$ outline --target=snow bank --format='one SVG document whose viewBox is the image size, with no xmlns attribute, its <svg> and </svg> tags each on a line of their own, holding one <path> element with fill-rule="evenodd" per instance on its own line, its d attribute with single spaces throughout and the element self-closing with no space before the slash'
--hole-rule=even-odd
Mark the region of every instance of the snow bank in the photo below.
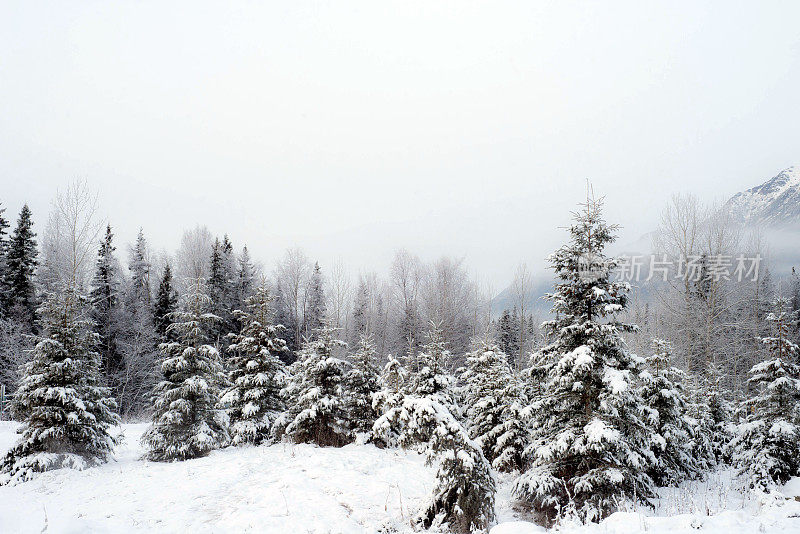
<svg viewBox="0 0 800 534">
<path fill-rule="evenodd" d="M 434 488 L 434 469 L 426 467 L 422 456 L 398 450 L 381 450 L 369 445 L 349 445 L 340 449 L 302 445 L 232 448 L 214 452 L 206 458 L 166 464 L 142 461 L 138 440 L 146 425 L 122 425 L 126 441 L 116 450 L 116 461 L 81 472 L 66 469 L 43 474 L 29 483 L 0 487 L 0 533 L 61 532 L 238 532 L 374 533 L 382 529 L 411 532 L 409 520 L 425 503 Z M 730 471 L 721 471 L 703 482 L 689 482 L 678 488 L 661 488 L 655 510 L 634 510 L 616 513 L 599 524 L 562 526 L 557 532 L 572 534 L 626 534 L 630 533 L 667 534 L 702 531 L 708 534 L 749 534 L 755 532 L 800 532 L 800 503 L 793 498 L 800 495 L 800 478 L 793 479 L 782 488 L 787 499 L 766 505 L 743 496 Z M 498 473 L 497 511 L 499 523 L 490 534 L 530 534 L 546 532 L 542 527 L 516 518 L 512 505 L 511 487 L 514 476 Z M 0 422 L 0 454 L 17 440 L 15 423 Z"/>
<path fill-rule="evenodd" d="M 123 425 L 126 440 L 117 451 L 115 462 L 81 472 L 65 470 L 46 473 L 31 482 L 11 487 L 0 487 L 0 532 L 60 532 L 266 532 L 373 533 L 383 525 L 410 531 L 409 520 L 430 495 L 434 484 L 433 470 L 424 466 L 424 459 L 417 454 L 393 450 L 381 450 L 369 445 L 350 445 L 340 449 L 281 444 L 267 447 L 231 448 L 214 452 L 206 458 L 174 463 L 156 463 L 139 460 L 142 451 L 137 441 L 147 425 Z M 7 449 L 15 439 L 13 423 L 0 425 L 0 451 Z"/>
</svg>

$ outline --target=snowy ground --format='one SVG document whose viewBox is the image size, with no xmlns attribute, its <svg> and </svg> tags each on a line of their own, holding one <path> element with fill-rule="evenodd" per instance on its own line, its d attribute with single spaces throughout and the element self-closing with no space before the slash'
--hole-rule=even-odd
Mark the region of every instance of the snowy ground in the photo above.
<svg viewBox="0 0 800 534">
<path fill-rule="evenodd" d="M 145 425 L 123 425 L 125 442 L 118 448 L 115 462 L 82 472 L 66 470 L 45 473 L 33 481 L 13 487 L 0 487 L 0 533 L 53 532 L 194 532 L 369 533 L 380 531 L 410 532 L 408 519 L 420 508 L 433 488 L 434 472 L 418 454 L 353 445 L 340 449 L 295 445 L 217 450 L 207 458 L 168 464 L 141 461 L 138 440 Z M 762 532 L 800 532 L 800 502 L 790 499 L 764 505 L 743 498 L 729 472 L 722 472 L 701 483 L 689 484 L 680 489 L 664 489 L 655 511 L 637 510 L 616 513 L 598 525 L 568 526 L 561 531 L 591 534 L 648 532 L 653 533 L 704 532 L 727 534 Z M 545 530 L 515 518 L 510 502 L 510 477 L 500 477 L 497 507 L 500 523 L 491 534 L 526 534 Z M 14 423 L 0 422 L 0 452 L 6 451 L 16 439 Z M 793 480 L 784 491 L 790 498 L 800 494 L 800 479 Z"/>
</svg>

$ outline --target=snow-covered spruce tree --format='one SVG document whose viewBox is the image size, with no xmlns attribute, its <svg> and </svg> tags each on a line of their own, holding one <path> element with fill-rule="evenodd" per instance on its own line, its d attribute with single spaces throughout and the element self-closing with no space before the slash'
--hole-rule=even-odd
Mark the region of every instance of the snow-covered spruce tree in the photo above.
<svg viewBox="0 0 800 534">
<path fill-rule="evenodd" d="M 733 425 L 734 406 L 726 397 L 726 393 L 723 384 L 727 377 L 721 365 L 710 362 L 702 376 L 689 377 L 689 385 L 690 400 L 689 413 L 698 421 L 698 431 L 695 436 L 695 458 L 712 465 L 722 462 L 730 463 L 732 451 L 730 444 L 733 437 Z M 711 454 L 707 454 L 709 445 Z"/>
<path fill-rule="evenodd" d="M 210 328 L 211 341 L 217 346 L 227 347 L 226 334 L 235 330 L 234 308 L 236 295 L 236 278 L 232 246 L 226 234 L 221 242 L 217 238 L 213 245 L 209 265 L 208 292 L 211 302 L 210 311 L 220 318 Z"/>
<path fill-rule="evenodd" d="M 316 332 L 315 340 L 307 340 L 297 355 L 297 360 L 290 368 L 290 377 L 286 386 L 281 392 L 288 407 L 287 411 L 281 416 L 276 424 L 276 436 L 285 436 L 297 443 L 314 443 L 321 446 L 342 446 L 352 441 L 352 434 L 347 417 L 347 408 L 342 385 L 347 369 L 346 362 L 333 356 L 336 347 L 343 346 L 344 342 L 333 338 L 334 328 L 324 327 Z"/>
<path fill-rule="evenodd" d="M 248 248 L 244 246 L 241 253 L 238 258 L 238 267 L 236 273 L 235 293 L 234 298 L 235 309 L 243 310 L 247 304 L 247 299 L 252 296 L 255 288 L 255 278 L 256 280 L 255 269 L 251 260 Z"/>
<path fill-rule="evenodd" d="M 391 409 L 401 405 L 405 395 L 409 373 L 400 361 L 390 355 L 381 373 L 380 380 L 380 389 L 373 397 L 372 407 L 375 413 L 381 416 Z M 373 426 L 372 437 L 382 444 L 389 446 L 399 446 L 399 432 L 395 429 L 383 429 L 378 437 Z"/>
<path fill-rule="evenodd" d="M 617 262 L 603 254 L 604 247 L 615 240 L 614 228 L 602 219 L 602 201 L 587 198 L 585 209 L 574 215 L 575 222 L 570 229 L 570 242 L 548 257 L 559 280 L 550 298 L 555 319 L 542 325 L 553 335 L 553 342 L 541 350 L 549 363 L 541 396 L 525 410 L 535 421 L 531 444 L 526 451 L 531 467 L 515 481 L 514 494 L 533 508 L 544 522 L 552 522 L 563 514 L 574 514 L 586 521 L 598 521 L 613 512 L 623 499 L 635 499 L 646 504 L 653 495 L 652 481 L 647 474 L 655 459 L 648 442 L 648 426 L 642 418 L 644 407 L 636 385 L 638 359 L 627 350 L 620 333 L 633 327 L 617 323 L 612 315 L 625 309 L 629 284 L 610 279 Z"/>
<path fill-rule="evenodd" d="M 374 397 L 381 390 L 380 379 L 380 371 L 377 365 L 377 352 L 371 335 L 363 334 L 355 351 L 350 357 L 352 366 L 345 376 L 344 387 L 346 392 L 348 417 L 352 431 L 356 433 L 371 433 L 373 425 L 378 416 L 373 404 Z"/>
<path fill-rule="evenodd" d="M 504 471 L 522 470 L 522 455 L 525 445 L 525 432 L 519 417 L 520 406 L 519 402 L 520 388 L 508 362 L 508 357 L 494 341 L 488 338 L 481 338 L 474 341 L 474 350 L 466 354 L 466 367 L 460 378 L 464 393 L 468 435 L 480 445 L 484 455 L 496 469 Z"/>
<path fill-rule="evenodd" d="M 42 318 L 42 337 L 35 347 L 30 360 L 25 366 L 23 379 L 14 399 L 13 410 L 23 420 L 21 441 L 10 449 L 0 464 L 0 484 L 21 482 L 30 479 L 38 472 L 67 467 L 81 469 L 107 461 L 116 442 L 107 431 L 119 421 L 114 412 L 115 404 L 108 389 L 99 385 L 99 356 L 93 349 L 98 337 L 91 330 L 87 301 L 72 289 L 50 296 L 39 312 Z"/>
<path fill-rule="evenodd" d="M 286 372 L 279 356 L 287 351 L 286 342 L 281 337 L 282 327 L 274 324 L 273 302 L 276 298 L 271 295 L 267 287 L 261 285 L 247 301 L 247 309 L 234 312 L 242 327 L 240 333 L 229 335 L 230 343 L 228 350 L 232 355 L 228 362 L 231 369 L 229 376 L 230 386 L 222 396 L 220 404 L 228 413 L 232 443 L 236 445 L 248 443 L 257 445 L 270 438 L 273 424 L 285 407 L 280 394 L 282 377 Z"/>
<path fill-rule="evenodd" d="M 439 395 L 423 396 L 407 395 L 400 406 L 391 409 L 376 422 L 375 429 L 380 438 L 384 431 L 397 427 L 401 429 L 400 442 L 403 447 L 414 447 L 422 445 L 429 465 L 437 465 L 437 484 L 427 506 L 413 519 L 416 524 L 427 529 L 433 526 L 447 526 L 451 531 L 466 533 L 487 531 L 495 516 L 494 509 L 496 485 L 489 463 L 482 453 L 480 445 L 469 437 L 464 428 L 441 401 Z"/>
<path fill-rule="evenodd" d="M 422 380 L 418 378 L 406 381 L 401 401 L 394 405 L 391 398 L 383 404 L 388 410 L 374 423 L 373 430 L 376 437 L 388 443 L 397 443 L 404 447 L 422 447 L 426 454 L 428 465 L 437 465 L 437 484 L 428 505 L 415 517 L 415 523 L 425 528 L 433 526 L 447 526 L 455 532 L 467 532 L 486 531 L 494 518 L 494 501 L 496 486 L 489 464 L 482 452 L 480 444 L 470 438 L 466 430 L 451 412 L 452 400 L 449 390 L 443 387 L 434 392 L 430 386 L 439 382 L 428 380 Z M 437 376 L 426 371 L 426 375 Z"/>
<path fill-rule="evenodd" d="M 428 340 L 421 348 L 418 354 L 414 357 L 411 377 L 408 384 L 407 392 L 420 397 L 428 397 L 437 396 L 439 401 L 455 416 L 459 415 L 458 408 L 454 392 L 455 379 L 448 369 L 451 355 L 447 347 L 442 328 L 440 323 L 431 322 L 427 334 Z"/>
<path fill-rule="evenodd" d="M 34 274 L 38 262 L 37 258 L 38 254 L 31 212 L 26 203 L 21 211 L 14 231 L 10 237 L 6 251 L 4 277 L 1 281 L 3 289 L 3 309 L 7 318 L 13 318 L 23 324 L 27 332 L 36 332 L 36 315 L 37 299 L 34 283 Z"/>
<path fill-rule="evenodd" d="M 322 274 L 319 264 L 315 263 L 309 282 L 309 286 L 307 289 L 307 300 L 308 304 L 304 316 L 304 329 L 306 337 L 313 337 L 314 333 L 324 326 L 326 322 L 326 308 Z"/>
<path fill-rule="evenodd" d="M 764 491 L 768 491 L 800 474 L 800 382 L 800 347 L 788 339 L 790 323 L 793 318 L 787 311 L 788 305 L 787 299 L 778 296 L 774 302 L 774 310 L 766 317 L 773 325 L 773 336 L 762 339 L 769 350 L 770 358 L 755 365 L 751 370 L 750 382 L 757 390 L 754 396 L 744 403 L 748 414 L 746 421 L 738 426 L 732 445 L 734 451 L 734 462 L 740 473 L 749 476 L 752 487 Z"/>
<path fill-rule="evenodd" d="M 215 347 L 209 344 L 205 329 L 209 323 L 217 320 L 216 316 L 208 312 L 210 301 L 203 278 L 187 281 L 187 292 L 182 309 L 173 313 L 168 331 L 175 333 L 176 341 L 162 343 L 159 348 L 164 356 L 161 366 L 162 380 L 154 389 L 153 423 L 142 437 L 142 444 L 148 449 L 147 458 L 154 461 L 167 461 L 184 460 L 204 456 L 228 439 L 223 419 L 216 409 L 218 386 L 224 375 L 218 352 Z"/>
<path fill-rule="evenodd" d="M 168 263 L 164 269 L 156 296 L 153 312 L 153 322 L 156 332 L 162 341 L 174 341 L 174 333 L 168 331 L 172 315 L 178 308 L 178 297 L 177 292 L 174 287 L 171 268 Z"/>
<path fill-rule="evenodd" d="M 684 480 L 699 477 L 701 468 L 695 458 L 694 435 L 698 430 L 694 420 L 688 416 L 687 396 L 683 383 L 685 378 L 683 371 L 671 366 L 671 348 L 668 342 L 661 339 L 653 339 L 653 354 L 646 359 L 647 369 L 640 374 L 641 385 L 640 390 L 644 402 L 649 409 L 650 422 L 655 432 L 652 436 L 652 448 L 657 460 L 648 473 L 658 486 L 676 485 Z"/>
<path fill-rule="evenodd" d="M 113 233 L 110 225 L 107 225 L 106 232 L 98 250 L 95 272 L 91 282 L 91 289 L 89 295 L 91 306 L 91 317 L 94 322 L 96 331 L 99 335 L 99 342 L 97 346 L 100 357 L 102 372 L 106 383 L 113 387 L 117 386 L 116 378 L 122 366 L 122 356 L 119 350 L 117 341 L 120 333 L 120 323 L 121 313 L 120 306 L 118 262 L 114 256 Z"/>
</svg>

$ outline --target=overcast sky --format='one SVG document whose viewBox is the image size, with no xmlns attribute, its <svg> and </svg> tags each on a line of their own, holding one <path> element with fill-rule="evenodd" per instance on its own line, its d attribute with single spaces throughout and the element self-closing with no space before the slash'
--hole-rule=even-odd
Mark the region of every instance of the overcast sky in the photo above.
<svg viewBox="0 0 800 534">
<path fill-rule="evenodd" d="M 132 240 L 140 225 L 155 248 L 176 249 L 183 229 L 203 222 L 215 233 L 229 233 L 237 247 L 244 243 L 269 266 L 286 246 L 299 245 L 324 264 L 339 256 L 355 268 L 385 270 L 396 247 L 405 247 L 429 260 L 441 254 L 464 256 L 470 267 L 499 290 L 507 283 L 520 259 L 535 265 L 562 240 L 569 213 L 584 196 L 587 178 L 607 200 L 609 218 L 624 225 L 623 239 L 632 241 L 654 227 L 658 212 L 671 193 L 688 190 L 707 200 L 721 199 L 759 183 L 800 159 L 800 2 L 466 2 L 296 2 L 211 4 L 196 2 L 1 2 L 0 11 L 0 200 L 14 219 L 23 202 L 29 202 L 41 232 L 55 189 L 80 176 L 100 191 L 103 210 L 123 242 Z"/>
</svg>

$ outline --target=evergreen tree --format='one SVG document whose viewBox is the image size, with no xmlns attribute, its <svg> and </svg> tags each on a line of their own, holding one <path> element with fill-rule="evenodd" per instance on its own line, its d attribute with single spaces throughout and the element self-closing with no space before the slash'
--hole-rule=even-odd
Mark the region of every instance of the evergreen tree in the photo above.
<svg viewBox="0 0 800 534">
<path fill-rule="evenodd" d="M 25 365 L 23 381 L 15 396 L 13 408 L 17 416 L 23 419 L 21 440 L 4 457 L 0 466 L 0 483 L 28 481 L 35 473 L 65 467 L 80 469 L 106 462 L 116 441 L 108 434 L 109 427 L 119 422 L 112 410 L 116 407 L 107 388 L 99 386 L 99 356 L 93 349 L 98 337 L 91 330 L 91 322 L 87 316 L 87 301 L 72 289 L 66 289 L 61 293 L 52 295 L 40 311 L 43 321 L 42 337 L 35 347 L 30 361 Z"/>
<path fill-rule="evenodd" d="M 348 418 L 353 431 L 359 433 L 371 433 L 373 425 L 378 415 L 373 405 L 374 396 L 381 390 L 379 369 L 377 365 L 377 355 L 373 340 L 371 335 L 362 334 L 358 347 L 351 357 L 352 366 L 346 375 L 344 381 L 347 399 Z"/>
<path fill-rule="evenodd" d="M 391 444 L 396 442 L 405 447 L 423 447 L 429 464 L 437 464 L 437 484 L 428 505 L 415 518 L 415 523 L 421 527 L 446 526 L 456 532 L 486 531 L 494 518 L 494 504 L 496 485 L 488 461 L 482 453 L 480 444 L 472 440 L 453 412 L 456 408 L 452 393 L 452 379 L 443 370 L 448 355 L 440 328 L 434 324 L 429 334 L 429 341 L 420 353 L 420 370 L 405 382 L 401 396 L 392 396 L 380 393 L 375 403 L 382 403 L 386 410 L 372 427 L 377 438 Z M 402 375 L 395 371 L 395 381 Z"/>
<path fill-rule="evenodd" d="M 164 269 L 157 293 L 153 313 L 153 321 L 156 332 L 162 341 L 175 341 L 173 331 L 169 330 L 172 314 L 178 309 L 178 296 L 173 284 L 171 267 L 168 263 Z"/>
<path fill-rule="evenodd" d="M 688 416 L 687 394 L 683 385 L 685 377 L 682 371 L 671 366 L 671 349 L 669 343 L 660 339 L 653 340 L 654 354 L 646 359 L 647 369 L 640 374 L 642 384 L 640 390 L 643 399 L 647 407 L 651 425 L 655 431 L 652 438 L 652 448 L 656 457 L 656 462 L 650 470 L 650 476 L 659 486 L 676 485 L 688 478 L 695 478 L 700 474 L 701 468 L 694 456 L 699 452 L 695 450 L 694 433 L 699 430 Z"/>
<path fill-rule="evenodd" d="M 356 293 L 352 317 L 353 325 L 352 338 L 354 342 L 358 341 L 361 335 L 369 333 L 369 289 L 363 277 L 361 277 L 357 288 Z"/>
<path fill-rule="evenodd" d="M 227 433 L 222 419 L 217 412 L 218 386 L 224 375 L 217 348 L 207 343 L 207 325 L 219 319 L 209 312 L 211 303 L 203 278 L 198 278 L 192 282 L 182 310 L 173 312 L 168 330 L 175 333 L 177 340 L 160 344 L 160 348 L 164 358 L 161 364 L 163 379 L 154 390 L 153 422 L 141 439 L 148 450 L 147 456 L 150 460 L 161 461 L 184 460 L 204 456 L 227 440 Z"/>
<path fill-rule="evenodd" d="M 16 227 L 9 241 L 6 256 L 6 269 L 3 280 L 4 296 L 3 308 L 7 317 L 12 317 L 21 322 L 29 332 L 35 332 L 36 306 L 37 302 L 34 285 L 34 274 L 37 263 L 37 243 L 34 239 L 36 235 L 32 230 L 33 221 L 30 210 L 26 203 L 21 210 Z"/>
<path fill-rule="evenodd" d="M 392 409 L 402 405 L 409 377 L 407 369 L 396 359 L 390 355 L 381 373 L 380 380 L 380 389 L 373 397 L 372 407 L 379 418 Z M 373 423 L 372 432 L 372 437 L 387 446 L 399 446 L 400 435 L 395 427 L 379 428 Z M 383 423 L 388 422 L 384 418 Z"/>
<path fill-rule="evenodd" d="M 522 456 L 525 440 L 525 432 L 519 416 L 520 404 L 520 388 L 508 362 L 508 358 L 492 340 L 485 338 L 476 341 L 474 350 L 466 355 L 466 368 L 460 377 L 463 384 L 469 436 L 479 444 L 485 457 L 499 470 L 508 471 L 519 470 L 523 467 Z"/>
<path fill-rule="evenodd" d="M 644 405 L 634 383 L 637 377 L 637 360 L 626 348 L 620 333 L 631 328 L 616 322 L 612 315 L 625 309 L 629 284 L 611 280 L 612 272 L 618 263 L 602 254 L 605 246 L 614 241 L 614 226 L 607 225 L 602 217 L 600 201 L 588 199 L 583 212 L 575 214 L 575 222 L 570 229 L 571 241 L 549 257 L 559 280 L 552 295 L 554 319 L 542 325 L 552 333 L 554 341 L 541 351 L 549 361 L 542 395 L 528 407 L 527 414 L 534 419 L 535 432 L 527 452 L 532 466 L 515 482 L 514 493 L 526 501 L 547 521 L 553 521 L 563 514 L 574 514 L 585 520 L 598 521 L 614 511 L 621 499 L 630 498 L 646 503 L 653 495 L 651 478 L 646 474 L 655 460 L 648 446 L 648 425 L 639 417 Z"/>
<path fill-rule="evenodd" d="M 351 431 L 347 418 L 347 408 L 343 393 L 342 383 L 347 371 L 347 364 L 342 360 L 333 356 L 334 349 L 345 344 L 332 338 L 333 328 L 325 327 L 318 332 L 314 340 L 307 340 L 297 355 L 298 359 L 290 368 L 290 378 L 282 393 L 289 408 L 281 417 L 278 424 L 278 435 L 285 435 L 297 443 L 314 443 L 321 446 L 342 446 L 351 441 Z"/>
<path fill-rule="evenodd" d="M 137 236 L 136 242 L 131 252 L 129 267 L 131 275 L 130 287 L 128 293 L 129 299 L 149 308 L 151 302 L 150 273 L 151 265 L 147 258 L 147 244 L 141 228 Z"/>
<path fill-rule="evenodd" d="M 517 328 L 513 320 L 511 313 L 509 309 L 505 309 L 502 313 L 497 324 L 497 333 L 499 348 L 506 354 L 515 354 L 519 351 L 516 345 L 517 337 Z"/>
<path fill-rule="evenodd" d="M 119 333 L 119 280 L 116 260 L 113 255 L 115 250 L 111 226 L 107 225 L 105 237 L 99 247 L 95 271 L 91 284 L 89 298 L 91 305 L 91 316 L 99 337 L 98 350 L 100 357 L 102 374 L 107 384 L 113 384 L 122 366 L 122 358 L 117 345 L 117 337 Z"/>
<path fill-rule="evenodd" d="M 231 352 L 229 380 L 232 384 L 222 396 L 220 404 L 228 413 L 233 444 L 238 445 L 246 443 L 258 444 L 270 438 L 273 425 L 284 407 L 280 394 L 282 376 L 286 371 L 279 357 L 288 350 L 285 341 L 280 337 L 282 328 L 273 323 L 274 312 L 272 307 L 275 299 L 263 285 L 247 301 L 246 311 L 237 310 L 236 315 L 242 327 L 239 334 L 230 334 L 231 343 L 227 349 Z"/>
<path fill-rule="evenodd" d="M 159 364 L 158 345 L 161 340 L 154 323 L 150 285 L 150 273 L 151 265 L 148 259 L 147 244 L 140 228 L 134 247 L 130 250 L 129 267 L 131 278 L 125 289 L 124 302 L 124 322 L 119 339 L 120 351 L 122 355 L 122 368 L 117 379 L 116 393 L 122 414 L 127 417 L 133 414 L 142 414 L 148 409 L 147 394 L 153 390 L 160 378 L 158 370 Z"/>
<path fill-rule="evenodd" d="M 426 397 L 406 395 L 401 405 L 392 408 L 374 423 L 379 437 L 387 437 L 385 433 L 400 427 L 400 444 L 405 447 L 423 446 L 429 465 L 437 465 L 437 481 L 433 494 L 425 508 L 414 519 L 414 523 L 426 529 L 436 526 L 445 526 L 454 532 L 470 533 L 480 531 L 486 532 L 495 517 L 494 509 L 496 485 L 489 463 L 482 453 L 480 445 L 469 437 L 466 431 L 445 405 L 446 400 L 437 394 Z"/>
<path fill-rule="evenodd" d="M 212 312 L 220 318 L 211 328 L 210 334 L 213 342 L 225 346 L 224 336 L 235 329 L 235 322 L 233 313 L 235 302 L 236 284 L 234 271 L 232 246 L 226 234 L 222 242 L 217 239 L 213 245 L 209 268 L 208 286 Z"/>
<path fill-rule="evenodd" d="M 236 274 L 236 284 L 235 309 L 241 310 L 245 308 L 247 304 L 247 299 L 252 296 L 254 292 L 255 276 L 255 270 L 251 260 L 247 246 L 244 246 L 238 260 L 238 268 Z"/>
<path fill-rule="evenodd" d="M 428 397 L 437 396 L 446 408 L 455 416 L 459 415 L 454 389 L 455 380 L 448 368 L 451 356 L 447 346 L 440 323 L 431 322 L 429 330 L 427 334 L 428 340 L 422 347 L 415 360 L 415 368 L 409 382 L 409 389 L 405 392 L 421 397 Z"/>
<path fill-rule="evenodd" d="M 0 208 L 0 318 L 6 317 L 6 311 L 4 307 L 7 300 L 6 293 L 6 289 L 3 282 L 6 278 L 7 267 L 6 260 L 9 242 L 8 241 L 8 233 L 9 223 L 4 214 L 6 210 L 5 208 Z"/>
<path fill-rule="evenodd" d="M 314 333 L 323 327 L 326 322 L 326 307 L 321 270 L 318 263 L 315 263 L 308 289 L 308 302 L 306 311 L 304 315 L 305 329 L 305 335 L 313 337 Z"/>
<path fill-rule="evenodd" d="M 795 318 L 793 321 L 790 321 L 790 331 L 793 333 L 793 337 L 796 342 L 800 343 L 800 275 L 793 266 L 789 286 L 789 308 Z"/>
<path fill-rule="evenodd" d="M 773 335 L 762 340 L 769 350 L 770 358 L 753 366 L 750 372 L 750 381 L 757 389 L 756 394 L 744 403 L 748 413 L 746 422 L 740 424 L 732 444 L 735 453 L 734 462 L 740 473 L 749 476 L 753 488 L 768 491 L 800 474 L 800 367 L 798 360 L 800 356 L 800 347 L 788 339 L 789 323 L 795 318 L 788 312 L 789 300 L 778 296 L 774 301 L 774 310 L 767 318 L 773 325 Z"/>
</svg>

